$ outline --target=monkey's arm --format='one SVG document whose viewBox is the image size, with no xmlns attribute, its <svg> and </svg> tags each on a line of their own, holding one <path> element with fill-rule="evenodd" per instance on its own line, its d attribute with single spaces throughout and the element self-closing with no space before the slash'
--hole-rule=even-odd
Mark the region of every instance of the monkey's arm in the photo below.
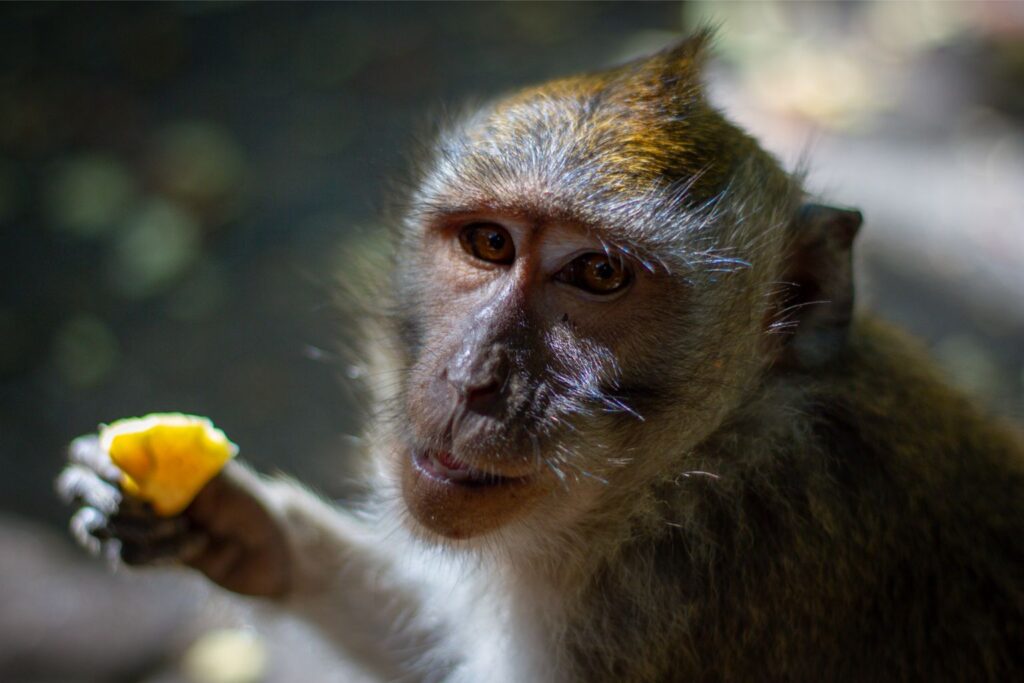
<svg viewBox="0 0 1024 683">
<path fill-rule="evenodd" d="M 80 507 L 71 519 L 71 531 L 78 542 L 92 552 L 133 566 L 179 564 L 195 568 L 223 587 L 242 594 L 271 597 L 315 623 L 365 670 L 387 680 L 409 677 L 413 661 L 432 645 L 434 629 L 427 628 L 421 596 L 423 590 L 396 572 L 395 562 L 369 526 L 349 513 L 336 509 L 288 480 L 264 478 L 233 461 L 205 486 L 182 514 L 170 517 L 157 517 L 148 505 L 122 493 L 119 483 L 121 475 L 93 435 L 74 440 L 69 450 L 69 464 L 56 481 L 59 495 Z"/>
</svg>

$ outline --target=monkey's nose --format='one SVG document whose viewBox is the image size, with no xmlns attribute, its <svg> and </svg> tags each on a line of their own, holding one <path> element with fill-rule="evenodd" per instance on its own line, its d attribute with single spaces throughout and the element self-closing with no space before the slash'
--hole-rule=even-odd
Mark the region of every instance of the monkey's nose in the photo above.
<svg viewBox="0 0 1024 683">
<path fill-rule="evenodd" d="M 501 347 L 494 347 L 486 357 L 473 359 L 456 358 L 447 370 L 447 380 L 456 391 L 456 400 L 463 404 L 467 411 L 488 414 L 495 412 L 501 405 L 511 367 L 506 351 Z"/>
</svg>

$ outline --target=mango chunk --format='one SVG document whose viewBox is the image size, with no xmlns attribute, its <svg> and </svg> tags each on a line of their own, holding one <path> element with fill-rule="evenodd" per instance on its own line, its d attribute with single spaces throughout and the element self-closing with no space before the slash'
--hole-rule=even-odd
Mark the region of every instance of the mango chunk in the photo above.
<svg viewBox="0 0 1024 683">
<path fill-rule="evenodd" d="M 207 482 L 214 477 L 239 450 L 208 418 L 177 413 L 154 413 L 143 417 L 123 419 L 101 427 L 99 431 L 100 444 L 123 474 L 121 485 L 126 493 L 149 502 L 159 516 L 172 516 L 184 510 Z"/>
</svg>

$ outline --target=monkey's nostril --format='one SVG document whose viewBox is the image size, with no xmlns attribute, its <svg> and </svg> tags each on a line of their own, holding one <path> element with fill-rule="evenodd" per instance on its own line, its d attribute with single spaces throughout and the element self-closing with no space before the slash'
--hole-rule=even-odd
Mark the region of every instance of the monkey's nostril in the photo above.
<svg viewBox="0 0 1024 683">
<path fill-rule="evenodd" d="M 494 409 L 499 402 L 501 395 L 502 383 L 496 380 L 485 385 L 469 387 L 466 387 L 463 392 L 463 396 L 465 403 L 467 409 L 474 412 L 488 412 Z"/>
</svg>

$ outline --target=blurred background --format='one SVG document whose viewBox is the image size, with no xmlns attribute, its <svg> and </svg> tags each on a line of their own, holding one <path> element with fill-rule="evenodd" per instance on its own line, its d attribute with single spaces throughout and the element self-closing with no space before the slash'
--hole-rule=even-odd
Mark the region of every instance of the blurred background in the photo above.
<svg viewBox="0 0 1024 683">
<path fill-rule="evenodd" d="M 174 572 L 112 573 L 71 546 L 64 529 L 68 512 L 51 493 L 67 441 L 112 419 L 170 409 L 212 416 L 259 468 L 293 473 L 333 497 L 346 496 L 345 440 L 358 433 L 357 410 L 337 348 L 349 324 L 332 305 L 334 273 L 380 250 L 381 220 L 419 134 L 447 108 L 547 78 L 605 66 L 658 49 L 705 20 L 721 27 L 709 81 L 715 100 L 791 168 L 806 164 L 810 188 L 830 201 L 860 207 L 867 216 L 858 251 L 860 302 L 921 335 L 952 380 L 998 415 L 1024 422 L 1024 2 L 333 4 L 208 3 L 145 4 L 3 4 L 0 8 L 0 496 L 0 681 L 176 681 L 196 683 L 359 679 L 301 626 L 252 606 L 213 597 L 203 582 Z"/>
</svg>

